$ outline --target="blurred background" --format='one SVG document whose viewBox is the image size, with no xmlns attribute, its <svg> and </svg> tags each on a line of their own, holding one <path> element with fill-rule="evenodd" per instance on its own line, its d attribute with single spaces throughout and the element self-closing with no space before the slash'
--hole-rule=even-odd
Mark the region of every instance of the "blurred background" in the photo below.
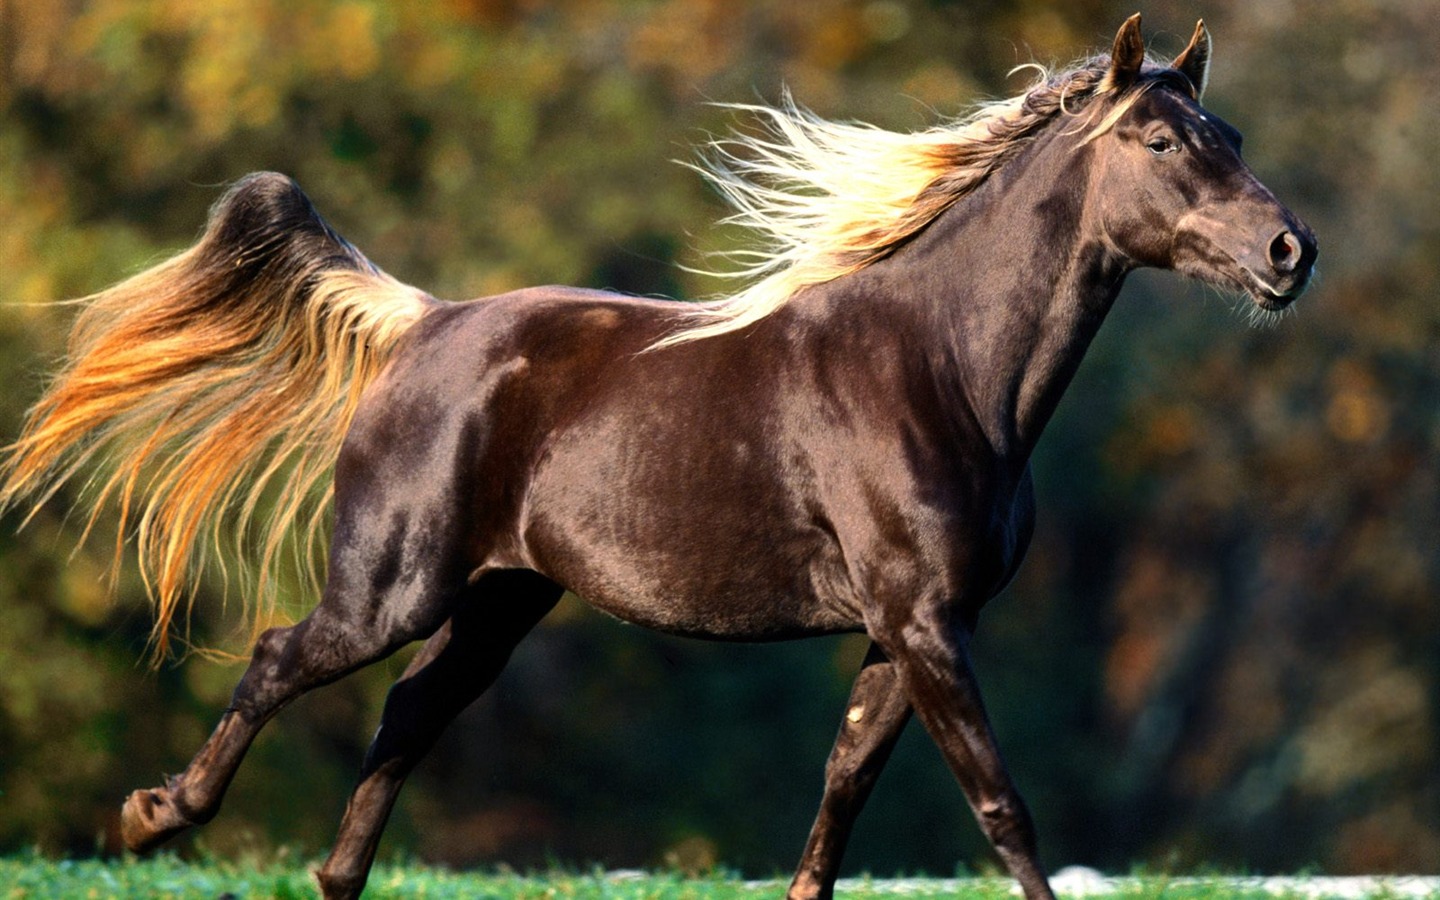
<svg viewBox="0 0 1440 900">
<path fill-rule="evenodd" d="M 452 0 L 427 4 L 296 0 L 0 0 L 0 381 L 0 435 L 10 439 L 62 351 L 71 311 L 45 303 L 90 293 L 191 243 L 223 184 L 257 168 L 293 174 L 339 230 L 396 277 L 456 300 L 547 281 L 698 298 L 725 286 L 681 270 L 743 238 L 718 227 L 719 199 L 675 161 L 732 119 L 706 102 L 776 99 L 783 85 L 820 114 L 910 130 L 1025 87 L 1018 63 L 1064 63 L 1107 46 L 1119 22 L 1141 5 L 1155 54 L 1177 54 L 1202 14 L 1217 41 L 1207 107 L 1243 130 L 1250 164 L 1320 235 L 1322 277 L 1289 317 L 1256 329 L 1231 301 L 1162 273 L 1132 277 L 1035 458 L 1042 513 L 1023 573 L 982 619 L 977 662 L 1003 748 L 1038 821 L 1046 863 L 1351 873 L 1440 872 L 1440 198 L 1440 20 L 1432 0 L 1208 0 L 1204 2 L 791 0 Z M 793 865 L 819 798 L 822 767 L 865 643 L 855 637 L 758 648 L 677 641 L 612 622 L 569 599 L 520 649 L 499 684 L 460 720 L 406 788 L 382 851 L 453 865 L 725 866 L 764 877 Z M 149 619 L 139 579 L 127 568 L 110 599 L 104 536 L 80 548 L 62 494 L 21 532 L 13 514 L 0 523 L 0 852 L 113 853 L 122 796 L 183 767 L 213 725 L 243 667 L 198 658 L 150 672 L 142 662 Z M 403 654 L 293 705 L 260 737 L 217 820 L 177 846 L 226 853 L 319 852 L 328 846 L 388 683 L 403 669 Z M 920 728 L 913 723 L 857 829 L 846 871 L 949 873 L 993 864 L 959 791 Z M 243 652 L 217 587 L 195 607 L 201 642 Z"/>
</svg>

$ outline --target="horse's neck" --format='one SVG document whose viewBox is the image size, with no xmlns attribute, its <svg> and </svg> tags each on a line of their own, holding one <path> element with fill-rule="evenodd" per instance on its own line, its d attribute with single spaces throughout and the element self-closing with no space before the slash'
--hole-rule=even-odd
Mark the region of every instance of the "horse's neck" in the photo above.
<svg viewBox="0 0 1440 900">
<path fill-rule="evenodd" d="M 953 410 L 954 415 L 977 422 L 998 457 L 1024 465 L 1118 292 L 1127 267 L 1109 253 L 1097 227 L 1086 220 L 1084 173 L 1073 171 L 1057 179 L 1040 177 L 1043 159 L 1014 162 L 1030 171 L 1005 171 L 941 217 L 909 247 L 887 262 L 910 276 L 897 278 L 912 294 L 905 300 L 927 319 L 916 339 L 931 342 L 924 354 L 943 370 L 935 374 L 953 382 L 951 395 L 969 408 Z"/>
</svg>

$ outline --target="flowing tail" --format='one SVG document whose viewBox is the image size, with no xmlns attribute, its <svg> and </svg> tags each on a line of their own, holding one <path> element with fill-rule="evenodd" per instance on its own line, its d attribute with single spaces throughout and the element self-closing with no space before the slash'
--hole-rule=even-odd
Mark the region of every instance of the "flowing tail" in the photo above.
<svg viewBox="0 0 1440 900">
<path fill-rule="evenodd" d="M 182 603 L 188 613 L 200 574 L 212 559 L 226 572 L 226 559 L 258 553 L 257 580 L 245 599 L 256 632 L 276 604 L 276 564 L 291 551 L 314 579 L 331 495 L 330 471 L 364 388 L 379 374 L 407 329 L 439 301 L 384 274 L 326 224 L 294 182 L 282 175 L 260 172 L 238 182 L 212 208 L 206 230 L 194 248 L 79 303 L 83 306 L 71 333 L 67 364 L 29 414 L 23 433 L 0 462 L 0 509 L 31 503 L 30 516 L 68 482 L 80 481 L 80 496 L 90 508 L 86 535 L 107 507 L 119 509 L 116 565 L 128 536 L 136 541 L 142 577 L 156 609 L 152 639 L 157 659 L 167 655 L 175 616 Z"/>
</svg>

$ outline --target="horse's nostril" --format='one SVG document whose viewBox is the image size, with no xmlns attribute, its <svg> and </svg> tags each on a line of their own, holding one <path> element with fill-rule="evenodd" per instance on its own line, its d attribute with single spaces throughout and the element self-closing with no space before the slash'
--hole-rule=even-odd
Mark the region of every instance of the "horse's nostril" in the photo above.
<svg viewBox="0 0 1440 900">
<path fill-rule="evenodd" d="M 1287 230 L 1277 234 L 1270 244 L 1269 249 L 1270 261 L 1276 271 L 1285 274 L 1292 272 L 1298 265 L 1302 252 L 1302 247 L 1297 237 Z"/>
</svg>

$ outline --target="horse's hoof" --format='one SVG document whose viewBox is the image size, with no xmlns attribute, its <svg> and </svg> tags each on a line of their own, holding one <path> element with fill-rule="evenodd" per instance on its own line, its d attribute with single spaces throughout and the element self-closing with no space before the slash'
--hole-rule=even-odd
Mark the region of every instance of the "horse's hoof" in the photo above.
<svg viewBox="0 0 1440 900">
<path fill-rule="evenodd" d="M 122 839 L 126 847 L 137 854 L 147 852 L 194 824 L 178 811 L 165 788 L 133 791 L 122 808 L 120 822 Z"/>
</svg>

